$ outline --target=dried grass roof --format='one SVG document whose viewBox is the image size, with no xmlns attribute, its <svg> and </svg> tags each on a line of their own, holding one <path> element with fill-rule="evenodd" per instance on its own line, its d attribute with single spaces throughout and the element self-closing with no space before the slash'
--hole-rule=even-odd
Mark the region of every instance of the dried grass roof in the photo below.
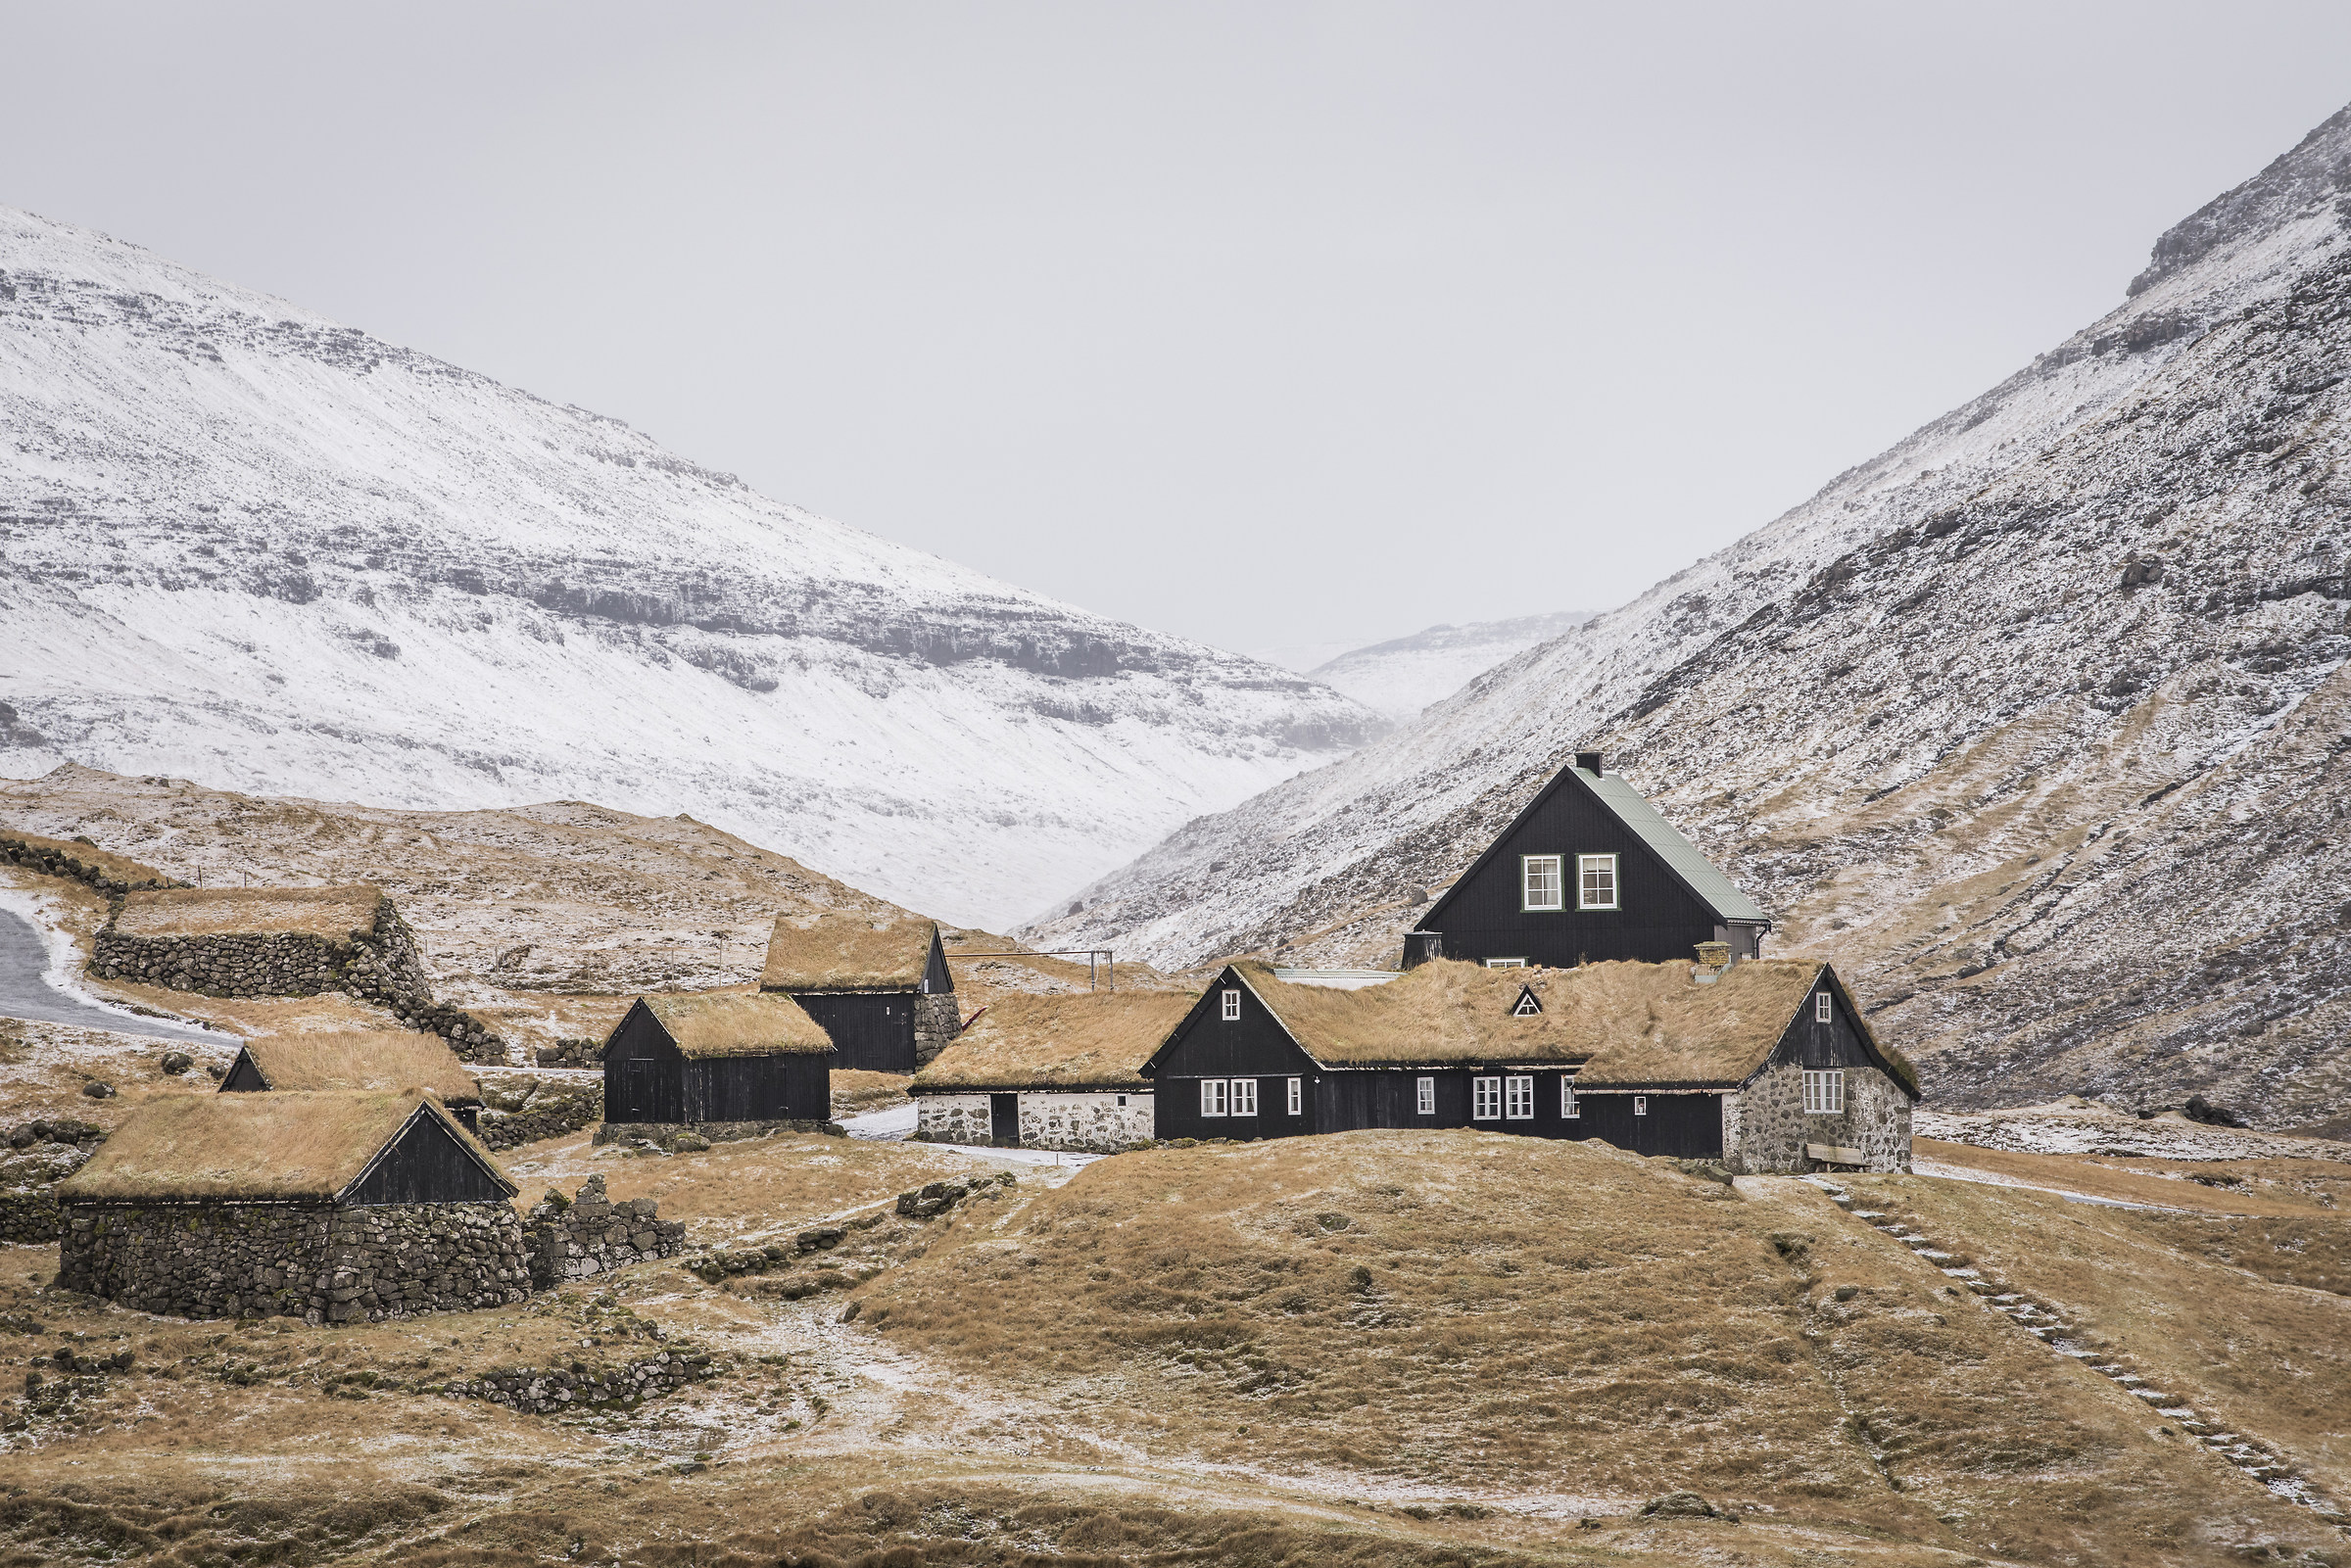
<svg viewBox="0 0 2351 1568">
<path fill-rule="evenodd" d="M 1599 964 L 1559 972 L 1544 999 L 1547 1010 L 1559 1005 L 1593 1044 L 1594 1056 L 1578 1076 L 1579 1085 L 1674 1086 L 1742 1084 L 1767 1060 L 1812 993 L 1826 966 L 1816 961 L 1761 960 L 1737 963 L 1710 983 L 1695 983 L 1690 963 L 1654 965 L 1624 962 Z"/>
<path fill-rule="evenodd" d="M 912 1092 L 995 1088 L 1149 1089 L 1139 1070 L 1194 1005 L 1197 993 L 1175 991 L 1106 991 L 1058 995 L 1011 995 L 992 1003 L 961 1036 L 913 1076 Z"/>
<path fill-rule="evenodd" d="M 242 1053 L 251 1060 L 271 1091 L 361 1090 L 397 1091 L 423 1088 L 448 1105 L 481 1101 L 479 1084 L 440 1037 L 405 1030 L 369 1030 L 253 1038 L 245 1043 Z"/>
<path fill-rule="evenodd" d="M 383 895 L 380 888 L 366 884 L 319 887 L 194 888 L 142 891 L 127 894 L 112 927 L 119 934 L 147 938 L 234 934 L 301 933 L 339 942 L 351 940 L 355 931 L 372 931 Z"/>
<path fill-rule="evenodd" d="M 685 1057 L 696 1059 L 791 1054 L 822 1054 L 835 1050 L 831 1038 L 793 1000 L 780 993 L 733 991 L 641 998 Z"/>
<path fill-rule="evenodd" d="M 13 832 L 0 833 L 0 839 L 11 839 L 32 848 L 50 850 L 87 866 L 94 866 L 119 882 L 160 881 L 168 882 L 173 879 L 158 869 L 125 856 L 113 853 L 79 841 Z"/>
<path fill-rule="evenodd" d="M 775 924 L 760 983 L 766 989 L 788 991 L 906 991 L 920 988 L 938 930 L 935 922 L 916 918 L 881 925 L 865 918 L 819 914 L 779 916 Z"/>
<path fill-rule="evenodd" d="M 1386 984 L 1355 990 L 1280 981 L 1262 962 L 1242 962 L 1231 967 L 1309 1053 L 1322 1063 L 1345 1066 L 1455 1062 L 1578 1062 L 1592 1052 L 1587 1038 L 1553 1010 L 1542 981 L 1570 972 L 1488 969 L 1464 962 L 1439 961 L 1418 966 Z M 1544 1001 L 1544 1013 L 1522 1018 L 1510 1015 L 1522 986 L 1531 986 Z"/>
<path fill-rule="evenodd" d="M 410 1092 L 282 1092 L 171 1096 L 140 1106 L 104 1141 L 88 1163 L 55 1189 L 61 1200 L 138 1202 L 244 1201 L 253 1202 L 330 1202 L 341 1196 L 361 1174 L 373 1159 L 419 1112 L 437 1119 L 513 1192 L 492 1157 L 429 1094 Z"/>
</svg>

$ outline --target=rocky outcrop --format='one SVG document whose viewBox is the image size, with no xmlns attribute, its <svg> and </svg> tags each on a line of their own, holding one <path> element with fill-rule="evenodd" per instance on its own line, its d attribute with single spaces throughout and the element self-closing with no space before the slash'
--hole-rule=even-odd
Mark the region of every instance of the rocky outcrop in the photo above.
<svg viewBox="0 0 2351 1568">
<path fill-rule="evenodd" d="M 40 1118 L 11 1127 L 5 1135 L 6 1155 L 0 1155 L 0 1242 L 12 1245 L 45 1245 L 59 1241 L 63 1228 L 62 1210 L 51 1188 L 85 1164 L 106 1134 L 100 1126 L 71 1118 Z"/>
<path fill-rule="evenodd" d="M 655 1201 L 642 1198 L 616 1204 L 607 1198 L 603 1175 L 590 1177 L 569 1200 L 551 1188 L 525 1218 L 532 1286 L 544 1289 L 651 1259 L 678 1256 L 684 1249 L 685 1224 L 657 1219 Z"/>
<path fill-rule="evenodd" d="M 446 1386 L 446 1394 L 480 1400 L 532 1415 L 633 1407 L 644 1401 L 668 1394 L 710 1375 L 714 1359 L 708 1352 L 682 1348 L 611 1367 L 591 1367 L 576 1361 L 565 1367 L 501 1369 Z"/>
<path fill-rule="evenodd" d="M 1017 1177 L 1010 1171 L 999 1171 L 992 1175 L 948 1179 L 927 1183 L 923 1187 L 898 1195 L 894 1210 L 898 1215 L 919 1220 L 926 1220 L 946 1212 L 968 1198 L 1000 1196 L 1002 1190 L 1015 1184 Z"/>
<path fill-rule="evenodd" d="M 519 1303 L 528 1296 L 529 1270 L 521 1223 L 506 1203 L 388 1205 L 350 1208 L 214 1202 L 176 1205 L 66 1204 L 58 1285 L 150 1312 L 182 1317 L 297 1316 L 313 1323 L 362 1321 Z"/>
</svg>

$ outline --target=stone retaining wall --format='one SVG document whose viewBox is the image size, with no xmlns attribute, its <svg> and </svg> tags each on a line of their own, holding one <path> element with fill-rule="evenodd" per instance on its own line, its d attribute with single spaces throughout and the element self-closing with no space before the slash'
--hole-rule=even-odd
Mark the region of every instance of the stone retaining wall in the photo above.
<svg viewBox="0 0 2351 1568">
<path fill-rule="evenodd" d="M 681 1349 L 613 1368 L 591 1368 L 575 1361 L 569 1368 L 526 1368 L 493 1371 L 475 1379 L 450 1384 L 445 1391 L 450 1395 L 486 1401 L 529 1415 L 632 1406 L 645 1400 L 667 1394 L 709 1375 L 713 1357 L 706 1352 Z"/>
<path fill-rule="evenodd" d="M 479 1117 L 478 1134 L 488 1148 L 499 1152 L 528 1143 L 563 1136 L 600 1121 L 603 1112 L 601 1085 L 546 1080 L 519 1074 L 483 1079 L 484 1108 Z"/>
<path fill-rule="evenodd" d="M 577 1037 L 560 1037 L 553 1047 L 540 1047 L 535 1054 L 535 1065 L 542 1068 L 595 1069 L 601 1066 L 602 1040 Z"/>
<path fill-rule="evenodd" d="M 185 887 L 187 883 L 161 877 L 130 881 L 120 880 L 93 861 L 85 861 L 55 845 L 33 843 L 21 837 L 0 834 L 0 863 L 41 874 L 81 881 L 114 897 L 132 891 Z"/>
<path fill-rule="evenodd" d="M 779 1119 L 679 1123 L 633 1122 L 600 1122 L 591 1141 L 596 1144 L 646 1141 L 668 1147 L 683 1139 L 696 1139 L 704 1143 L 757 1138 L 773 1133 L 821 1133 L 833 1136 L 846 1136 L 846 1129 L 836 1121 L 807 1119 Z"/>
<path fill-rule="evenodd" d="M 914 1001 L 914 1032 L 916 1065 L 918 1069 L 928 1064 L 951 1043 L 960 1031 L 962 1017 L 958 1000 L 953 992 L 919 994 Z"/>
<path fill-rule="evenodd" d="M 529 1269 L 522 1225 L 508 1203 L 347 1207 L 222 1203 L 156 1205 L 67 1203 L 58 1287 L 110 1299 L 135 1309 L 183 1317 L 288 1315 L 314 1323 L 373 1320 L 438 1310 L 463 1310 L 521 1302 L 528 1296 Z"/>
<path fill-rule="evenodd" d="M 526 1226 L 533 1288 L 545 1289 L 649 1259 L 676 1257 L 684 1251 L 684 1222 L 658 1220 L 653 1199 L 638 1199 L 616 1204 L 608 1199 L 603 1175 L 592 1176 L 570 1200 L 551 1189 L 527 1215 Z"/>
</svg>

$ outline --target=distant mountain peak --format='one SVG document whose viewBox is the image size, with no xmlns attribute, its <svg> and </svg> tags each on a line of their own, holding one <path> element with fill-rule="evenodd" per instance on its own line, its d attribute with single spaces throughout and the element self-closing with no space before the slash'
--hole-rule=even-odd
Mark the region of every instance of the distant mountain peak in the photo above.
<svg viewBox="0 0 2351 1568">
<path fill-rule="evenodd" d="M 2312 129 L 2294 148 L 2279 157 L 2254 176 L 2210 201 L 2161 235 L 2154 245 L 2148 266 L 2130 283 L 2127 292 L 2132 298 L 2219 250 L 2266 237 L 2293 221 L 2341 205 L 2351 194 L 2351 105 Z"/>
</svg>

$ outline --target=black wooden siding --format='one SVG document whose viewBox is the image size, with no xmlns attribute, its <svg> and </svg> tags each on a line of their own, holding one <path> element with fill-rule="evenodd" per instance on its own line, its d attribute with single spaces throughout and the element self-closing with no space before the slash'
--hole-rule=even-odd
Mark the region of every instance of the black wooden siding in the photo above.
<svg viewBox="0 0 2351 1568">
<path fill-rule="evenodd" d="M 220 1092 L 265 1092 L 268 1087 L 248 1053 L 241 1047 L 240 1052 L 219 1086 Z"/>
<path fill-rule="evenodd" d="M 798 1119 L 821 1120 L 830 1117 L 830 1055 L 802 1053 L 687 1059 L 651 1013 L 640 1000 L 608 1040 L 604 1056 L 604 1120 L 619 1123 Z"/>
<path fill-rule="evenodd" d="M 954 988 L 952 976 L 943 949 L 943 945 L 935 931 L 932 945 L 921 989 L 928 994 L 951 993 Z"/>
<path fill-rule="evenodd" d="M 1520 958 L 1534 965 L 1559 968 L 1611 960 L 1668 962 L 1693 960 L 1695 944 L 1717 939 L 1717 918 L 1572 771 L 1498 839 L 1493 853 L 1461 880 L 1420 925 L 1441 933 L 1443 957 L 1481 963 L 1493 958 Z M 1574 907 L 1580 881 L 1574 856 L 1611 852 L 1618 857 L 1618 910 L 1582 912 Z M 1559 911 L 1523 911 L 1520 856 L 1560 854 L 1565 907 Z"/>
<path fill-rule="evenodd" d="M 427 1114 L 412 1117 L 385 1152 L 343 1198 L 345 1204 L 360 1206 L 429 1203 L 504 1202 L 509 1195 L 474 1155 L 438 1118 Z"/>
<path fill-rule="evenodd" d="M 837 1055 L 831 1066 L 840 1069 L 909 1074 L 917 1070 L 915 1027 L 918 991 L 873 993 L 789 993 L 833 1041 Z"/>
<path fill-rule="evenodd" d="M 1878 1068 L 1842 999 L 1828 982 L 1825 975 L 1815 987 L 1769 1060 L 1773 1064 L 1795 1064 L 1808 1069 Z M 1830 995 L 1832 1019 L 1826 1024 L 1817 1021 L 1817 997 L 1825 991 Z"/>
</svg>

